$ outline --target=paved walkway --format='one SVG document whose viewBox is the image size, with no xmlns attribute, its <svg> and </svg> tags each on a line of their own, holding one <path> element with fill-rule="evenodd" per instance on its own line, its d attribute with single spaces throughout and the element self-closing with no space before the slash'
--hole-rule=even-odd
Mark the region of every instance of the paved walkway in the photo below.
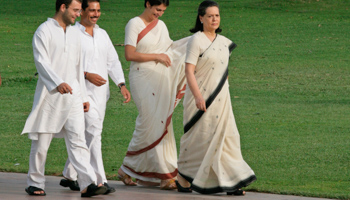
<svg viewBox="0 0 350 200">
<path fill-rule="evenodd" d="M 327 200 L 327 199 L 292 196 L 268 194 L 261 193 L 249 192 L 244 196 L 240 197 L 236 196 L 228 196 L 223 193 L 215 195 L 203 195 L 196 193 L 187 194 L 179 193 L 175 190 L 171 191 L 163 191 L 158 188 L 137 186 L 136 187 L 124 186 L 122 182 L 118 181 L 109 181 L 109 185 L 116 188 L 116 192 L 108 195 L 101 195 L 93 197 L 90 199 L 111 200 L 184 200 L 225 200 L 229 199 L 242 200 Z M 60 186 L 59 182 L 62 177 L 50 176 L 46 176 L 46 188 L 45 190 L 47 194 L 45 197 L 29 196 L 24 190 L 26 186 L 26 174 L 14 173 L 4 173 L 0 172 L 0 200 L 38 200 L 36 199 L 45 200 L 77 200 L 81 199 L 79 192 L 75 192 Z"/>
</svg>

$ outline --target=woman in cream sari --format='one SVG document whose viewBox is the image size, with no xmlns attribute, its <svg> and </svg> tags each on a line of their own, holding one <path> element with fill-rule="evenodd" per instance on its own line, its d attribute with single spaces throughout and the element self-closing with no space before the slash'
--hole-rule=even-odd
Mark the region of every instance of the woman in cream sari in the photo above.
<svg viewBox="0 0 350 200">
<path fill-rule="evenodd" d="M 177 153 L 171 118 L 175 107 L 184 94 L 185 81 L 184 64 L 187 38 L 174 42 L 171 40 L 166 26 L 163 21 L 158 19 L 164 12 L 169 4 L 169 0 L 145 0 L 145 10 L 141 15 L 134 18 L 129 21 L 126 27 L 125 40 L 125 56 L 128 61 L 131 61 L 130 72 L 129 76 L 131 93 L 139 112 L 136 122 L 135 129 L 122 165 L 118 171 L 118 175 L 125 185 L 137 185 L 131 180 L 131 176 L 137 179 L 139 184 L 159 186 L 163 189 L 175 189 L 176 187 L 174 180 L 177 174 Z"/>
<path fill-rule="evenodd" d="M 186 75 L 188 87 L 186 89 L 184 100 L 184 134 L 181 139 L 179 160 L 178 165 L 179 172 L 177 186 L 179 192 L 191 192 L 194 190 L 200 193 L 207 194 L 222 192 L 226 192 L 230 195 L 243 195 L 246 193 L 241 188 L 246 186 L 256 179 L 254 172 L 252 170 L 242 158 L 240 147 L 240 137 L 236 125 L 232 109 L 228 81 L 228 63 L 231 52 L 236 45 L 226 37 L 216 34 L 222 30 L 219 28 L 220 22 L 220 17 L 218 3 L 211 1 L 204 1 L 199 5 L 196 27 L 190 31 L 195 33 L 188 42 L 186 60 Z"/>
</svg>

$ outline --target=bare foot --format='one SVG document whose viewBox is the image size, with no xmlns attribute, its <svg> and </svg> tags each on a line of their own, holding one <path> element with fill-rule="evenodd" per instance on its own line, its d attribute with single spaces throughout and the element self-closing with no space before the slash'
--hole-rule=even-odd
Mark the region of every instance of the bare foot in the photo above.
<svg viewBox="0 0 350 200">
<path fill-rule="evenodd" d="M 44 191 L 34 191 L 34 194 L 44 194 Z"/>
<path fill-rule="evenodd" d="M 181 186 L 186 188 L 191 187 L 191 184 L 184 178 L 179 174 L 177 174 L 177 178 L 179 183 Z"/>
</svg>

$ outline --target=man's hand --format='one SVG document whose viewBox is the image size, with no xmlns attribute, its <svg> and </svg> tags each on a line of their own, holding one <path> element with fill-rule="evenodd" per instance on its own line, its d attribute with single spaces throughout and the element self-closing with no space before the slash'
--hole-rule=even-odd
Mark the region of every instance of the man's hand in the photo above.
<svg viewBox="0 0 350 200">
<path fill-rule="evenodd" d="M 90 105 L 89 102 L 84 102 L 83 104 L 84 112 L 88 112 L 89 110 Z"/>
<path fill-rule="evenodd" d="M 57 88 L 58 91 L 62 94 L 68 93 L 72 94 L 72 88 L 66 83 L 61 83 Z"/>
<path fill-rule="evenodd" d="M 130 92 L 127 90 L 126 86 L 123 86 L 119 89 L 121 90 L 121 94 L 122 94 L 125 100 L 124 103 L 126 103 L 130 102 L 131 98 Z"/>
<path fill-rule="evenodd" d="M 107 83 L 107 81 L 100 76 L 100 75 L 92 73 L 86 72 L 86 79 L 93 84 L 97 86 L 101 86 Z"/>
</svg>

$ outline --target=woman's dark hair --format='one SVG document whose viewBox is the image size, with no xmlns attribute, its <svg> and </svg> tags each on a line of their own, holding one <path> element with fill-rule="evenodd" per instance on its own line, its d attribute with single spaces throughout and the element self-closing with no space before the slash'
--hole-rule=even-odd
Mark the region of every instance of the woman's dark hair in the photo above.
<svg viewBox="0 0 350 200">
<path fill-rule="evenodd" d="M 196 20 L 195 27 L 191 29 L 190 28 L 190 32 L 195 33 L 199 31 L 203 31 L 203 25 L 200 20 L 199 16 L 203 16 L 202 17 L 206 14 L 206 9 L 210 7 L 214 7 L 214 6 L 219 8 L 219 6 L 217 2 L 209 0 L 205 0 L 199 5 L 197 18 Z M 223 30 L 220 27 L 214 31 L 217 33 L 219 33 Z"/>
<path fill-rule="evenodd" d="M 155 5 L 159 5 L 164 4 L 167 8 L 169 5 L 169 0 L 145 0 L 144 6 L 146 9 L 146 3 L 149 2 L 151 6 Z"/>
</svg>

